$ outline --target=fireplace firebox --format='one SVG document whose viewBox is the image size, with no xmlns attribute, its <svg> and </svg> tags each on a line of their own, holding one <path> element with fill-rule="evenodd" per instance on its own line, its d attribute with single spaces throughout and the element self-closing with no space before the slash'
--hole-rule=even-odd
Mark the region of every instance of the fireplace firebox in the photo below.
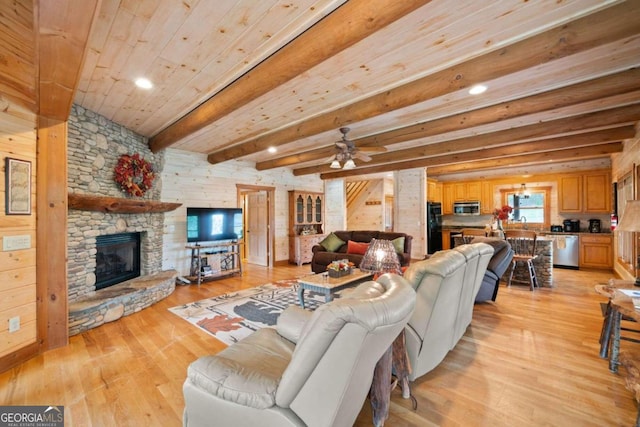
<svg viewBox="0 0 640 427">
<path fill-rule="evenodd" d="M 96 237 L 96 290 L 103 289 L 133 278 L 140 276 L 140 233 L 122 233 L 118 234 L 106 235 Z"/>
</svg>

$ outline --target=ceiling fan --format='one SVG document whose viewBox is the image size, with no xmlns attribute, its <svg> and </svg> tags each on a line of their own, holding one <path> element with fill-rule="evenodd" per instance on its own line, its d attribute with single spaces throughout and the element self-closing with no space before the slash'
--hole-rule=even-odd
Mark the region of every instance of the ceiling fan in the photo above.
<svg viewBox="0 0 640 427">
<path fill-rule="evenodd" d="M 358 159 L 367 162 L 371 160 L 371 157 L 366 153 L 386 152 L 386 147 L 369 147 L 357 148 L 354 142 L 347 138 L 347 134 L 351 129 L 347 127 L 343 127 L 339 129 L 342 134 L 342 139 L 334 144 L 339 151 L 339 152 L 330 158 L 331 162 L 330 168 L 335 169 L 351 169 L 357 167 L 353 159 Z"/>
</svg>

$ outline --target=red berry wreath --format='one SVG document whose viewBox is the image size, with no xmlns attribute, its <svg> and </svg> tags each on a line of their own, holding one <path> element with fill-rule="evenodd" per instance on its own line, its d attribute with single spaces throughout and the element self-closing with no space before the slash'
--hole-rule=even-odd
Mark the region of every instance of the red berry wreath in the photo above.
<svg viewBox="0 0 640 427">
<path fill-rule="evenodd" d="M 119 160 L 115 168 L 115 180 L 120 186 L 123 191 L 133 196 L 142 196 L 151 188 L 155 175 L 152 165 L 136 153 L 132 155 L 122 155 Z"/>
</svg>

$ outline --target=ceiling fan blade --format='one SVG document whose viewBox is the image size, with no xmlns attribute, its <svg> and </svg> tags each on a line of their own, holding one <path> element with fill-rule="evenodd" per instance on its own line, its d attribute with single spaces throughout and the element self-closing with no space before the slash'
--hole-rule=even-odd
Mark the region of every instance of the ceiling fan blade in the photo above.
<svg viewBox="0 0 640 427">
<path fill-rule="evenodd" d="M 345 150 L 349 147 L 348 146 L 345 142 L 339 141 L 335 143 L 335 144 L 338 148 L 344 151 Z"/>
<path fill-rule="evenodd" d="M 385 152 L 387 151 L 386 147 L 359 147 L 358 150 L 362 152 L 369 153 L 376 153 Z"/>
<path fill-rule="evenodd" d="M 367 162 L 371 160 L 371 157 L 364 153 L 359 151 L 356 151 L 352 156 L 363 161 Z"/>
</svg>

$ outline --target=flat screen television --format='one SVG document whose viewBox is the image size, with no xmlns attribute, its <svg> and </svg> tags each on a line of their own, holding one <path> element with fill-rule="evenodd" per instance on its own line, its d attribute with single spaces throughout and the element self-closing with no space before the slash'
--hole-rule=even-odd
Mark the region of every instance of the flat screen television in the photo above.
<svg viewBox="0 0 640 427">
<path fill-rule="evenodd" d="M 187 242 L 194 242 L 235 241 L 242 239 L 243 233 L 243 213 L 241 208 L 209 208 L 187 207 Z"/>
</svg>

